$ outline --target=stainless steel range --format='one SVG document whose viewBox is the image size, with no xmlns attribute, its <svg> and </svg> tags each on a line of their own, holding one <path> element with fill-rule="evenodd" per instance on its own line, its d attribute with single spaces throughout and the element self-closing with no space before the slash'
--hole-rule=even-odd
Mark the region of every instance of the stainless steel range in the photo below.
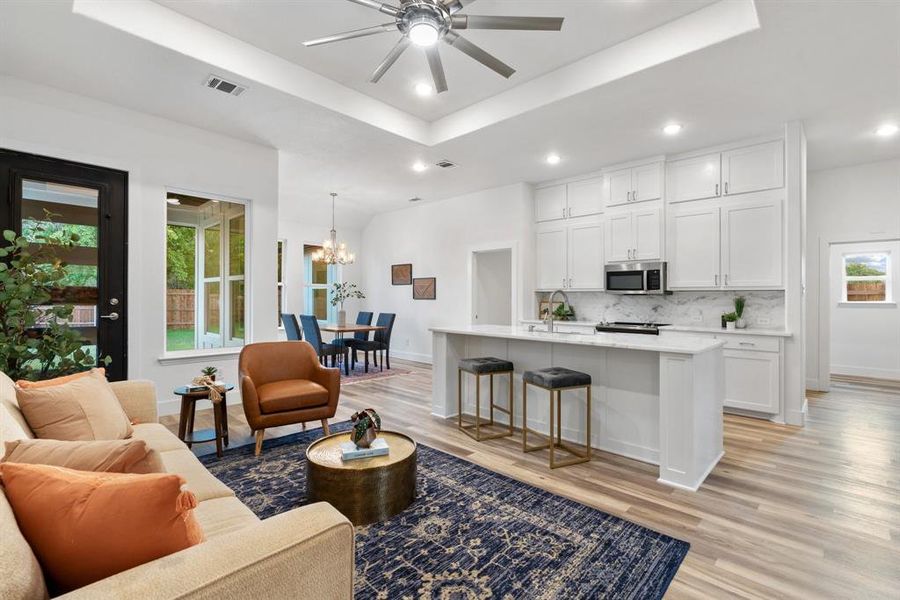
<svg viewBox="0 0 900 600">
<path fill-rule="evenodd" d="M 601 332 L 610 332 L 633 333 L 655 335 L 659 334 L 659 327 L 664 326 L 669 324 L 645 322 L 641 323 L 635 322 L 601 322 L 595 326 L 596 331 Z"/>
</svg>

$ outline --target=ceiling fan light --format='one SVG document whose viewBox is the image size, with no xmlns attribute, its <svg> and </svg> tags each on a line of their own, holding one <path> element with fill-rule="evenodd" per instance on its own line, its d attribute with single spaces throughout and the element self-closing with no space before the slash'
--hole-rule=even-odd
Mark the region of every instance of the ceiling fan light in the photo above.
<svg viewBox="0 0 900 600">
<path fill-rule="evenodd" d="M 421 20 L 411 24 L 408 31 L 408 36 L 411 42 L 419 46 L 424 47 L 432 46 L 438 41 L 439 33 L 435 24 L 428 20 Z"/>
</svg>

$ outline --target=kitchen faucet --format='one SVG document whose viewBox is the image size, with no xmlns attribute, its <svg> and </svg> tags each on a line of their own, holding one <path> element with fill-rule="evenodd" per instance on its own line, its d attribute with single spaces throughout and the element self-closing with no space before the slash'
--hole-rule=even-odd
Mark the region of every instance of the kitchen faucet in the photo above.
<svg viewBox="0 0 900 600">
<path fill-rule="evenodd" d="M 557 293 L 561 294 L 563 298 L 564 306 L 569 306 L 569 301 L 567 295 L 563 290 L 557 289 L 550 294 L 549 302 L 548 317 L 546 321 L 548 332 L 553 333 L 554 331 L 554 320 L 553 301 Z"/>
</svg>

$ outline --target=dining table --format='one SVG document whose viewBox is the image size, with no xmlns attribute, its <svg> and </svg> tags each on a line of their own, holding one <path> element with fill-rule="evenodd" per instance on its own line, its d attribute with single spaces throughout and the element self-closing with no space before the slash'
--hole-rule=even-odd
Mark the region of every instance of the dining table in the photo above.
<svg viewBox="0 0 900 600">
<path fill-rule="evenodd" d="M 329 332 L 334 334 L 336 340 L 342 340 L 346 334 L 366 333 L 382 331 L 387 328 L 383 326 L 356 324 L 349 324 L 327 323 L 319 327 L 321 331 Z M 383 348 L 378 355 L 382 358 L 380 367 L 383 371 Z M 345 364 L 345 373 L 349 372 Z M 344 360 L 342 355 L 341 360 Z"/>
</svg>

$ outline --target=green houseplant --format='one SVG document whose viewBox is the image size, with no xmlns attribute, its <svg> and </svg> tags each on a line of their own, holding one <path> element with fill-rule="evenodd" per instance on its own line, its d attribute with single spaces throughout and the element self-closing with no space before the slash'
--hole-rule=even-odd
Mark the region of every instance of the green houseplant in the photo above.
<svg viewBox="0 0 900 600">
<path fill-rule="evenodd" d="M 330 302 L 332 306 L 341 306 L 338 312 L 337 323 L 342 326 L 346 324 L 346 313 L 344 309 L 344 301 L 351 299 L 365 299 L 364 293 L 360 290 L 356 284 L 348 282 L 332 284 Z"/>
<path fill-rule="evenodd" d="M 728 313 L 724 313 L 722 317 L 726 324 L 726 329 L 735 329 L 736 325 L 736 322 L 738 318 L 736 312 L 732 312 Z"/>
<path fill-rule="evenodd" d="M 573 320 L 575 317 L 575 313 L 573 308 L 569 304 L 561 303 L 554 309 L 553 313 L 554 319 L 566 321 Z"/>
<path fill-rule="evenodd" d="M 112 360 L 108 357 L 98 360 L 83 347 L 88 344 L 81 333 L 69 326 L 74 310 L 73 305 L 59 303 L 69 275 L 62 257 L 81 239 L 76 233 L 51 222 L 52 215 L 48 213 L 43 221 L 30 229 L 27 238 L 9 230 L 2 231 L 4 246 L 0 247 L 0 366 L 11 379 L 41 380 L 69 374 L 89 369 L 99 363 L 107 366 Z"/>
<path fill-rule="evenodd" d="M 201 369 L 201 375 L 208 377 L 211 381 L 215 381 L 218 371 L 217 367 L 211 366 L 207 366 Z"/>
<path fill-rule="evenodd" d="M 745 297 L 741 296 L 737 296 L 734 300 L 734 307 L 735 309 L 734 313 L 736 316 L 736 328 L 742 329 L 746 327 L 746 323 L 743 318 L 743 314 L 746 302 Z"/>
</svg>

